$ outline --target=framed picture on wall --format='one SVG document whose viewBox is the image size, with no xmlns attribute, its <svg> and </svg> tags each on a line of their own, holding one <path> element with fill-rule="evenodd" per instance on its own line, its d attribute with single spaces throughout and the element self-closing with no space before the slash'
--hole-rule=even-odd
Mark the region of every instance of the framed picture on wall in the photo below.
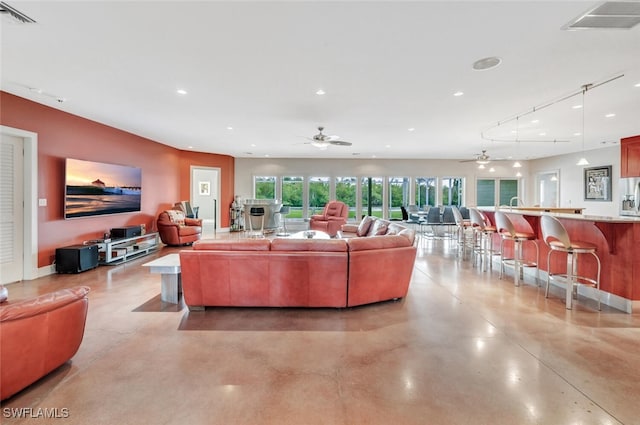
<svg viewBox="0 0 640 425">
<path fill-rule="evenodd" d="M 612 181 L 611 183 L 612 166 L 602 166 L 598 167 L 584 168 L 584 199 L 587 201 L 611 201 Z"/>
<path fill-rule="evenodd" d="M 208 196 L 210 195 L 210 182 L 208 181 L 200 181 L 199 184 L 199 195 Z"/>
</svg>

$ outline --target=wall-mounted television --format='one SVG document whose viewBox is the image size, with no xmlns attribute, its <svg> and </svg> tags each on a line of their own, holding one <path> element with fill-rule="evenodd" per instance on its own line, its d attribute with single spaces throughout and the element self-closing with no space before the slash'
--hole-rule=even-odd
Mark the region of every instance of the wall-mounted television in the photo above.
<svg viewBox="0 0 640 425">
<path fill-rule="evenodd" d="M 65 191 L 64 214 L 65 219 L 111 214 L 141 211 L 142 173 L 141 168 L 68 158 L 65 165 Z"/>
</svg>

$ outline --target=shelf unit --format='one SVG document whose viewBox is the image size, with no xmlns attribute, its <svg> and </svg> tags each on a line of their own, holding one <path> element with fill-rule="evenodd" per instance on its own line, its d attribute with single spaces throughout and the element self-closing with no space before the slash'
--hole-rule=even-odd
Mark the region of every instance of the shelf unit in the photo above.
<svg viewBox="0 0 640 425">
<path fill-rule="evenodd" d="M 156 231 L 144 235 L 128 238 L 113 239 L 108 241 L 102 241 L 98 242 L 99 250 L 99 263 L 103 265 L 114 265 L 123 263 L 149 254 L 155 251 L 159 248 L 159 235 Z"/>
</svg>

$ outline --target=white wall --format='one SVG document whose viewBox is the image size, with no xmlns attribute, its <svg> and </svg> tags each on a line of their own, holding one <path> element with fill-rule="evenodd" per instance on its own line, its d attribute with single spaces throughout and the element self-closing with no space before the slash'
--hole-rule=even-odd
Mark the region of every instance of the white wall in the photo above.
<svg viewBox="0 0 640 425">
<path fill-rule="evenodd" d="M 236 158 L 235 186 L 237 195 L 247 198 L 252 198 L 253 176 L 257 175 L 266 176 L 341 177 L 349 176 L 362 177 L 465 177 L 465 205 L 472 206 L 476 204 L 475 193 L 476 178 L 515 177 L 515 172 L 510 161 L 492 162 L 495 172 L 491 173 L 486 170 L 479 170 L 474 162 L 463 163 L 453 160 L 393 160 L 371 159 L 299 159 L 265 158 L 256 159 Z M 620 172 L 620 146 L 616 145 L 585 152 L 586 156 L 590 163 L 588 167 L 612 165 L 612 202 L 584 201 L 583 181 L 584 167 L 575 165 L 580 154 L 572 154 L 548 157 L 540 160 L 523 161 L 521 195 L 525 205 L 535 205 L 535 178 L 537 173 L 556 170 L 560 170 L 560 207 L 586 207 L 585 214 L 594 215 L 615 216 L 619 214 L 618 202 L 619 196 L 618 187 Z"/>
<path fill-rule="evenodd" d="M 585 156 L 589 162 L 589 166 L 577 166 L 576 163 L 582 154 L 578 153 L 557 156 L 536 160 L 529 161 L 529 177 L 527 181 L 527 192 L 531 195 L 532 200 L 535 196 L 535 173 L 559 170 L 560 192 L 560 207 L 579 207 L 586 208 L 583 214 L 590 215 L 613 216 L 619 215 L 619 192 L 618 188 L 620 175 L 620 146 L 616 145 L 600 149 L 585 152 Z M 612 202 L 596 201 L 584 201 L 584 169 L 591 167 L 607 166 L 612 165 Z"/>
<path fill-rule="evenodd" d="M 284 176 L 323 177 L 465 177 L 465 205 L 471 206 L 476 204 L 475 195 L 476 178 L 492 178 L 503 177 L 514 178 L 516 170 L 512 168 L 512 162 L 494 162 L 490 165 L 497 169 L 493 174 L 486 170 L 479 170 L 474 162 L 461 162 L 454 160 L 419 160 L 347 159 L 298 159 L 264 158 L 258 159 L 236 158 L 235 167 L 235 186 L 236 194 L 246 198 L 252 198 L 253 176 Z M 526 164 L 522 165 L 521 172 L 525 177 L 528 173 Z M 529 202 L 526 192 L 524 197 L 525 204 Z"/>
</svg>

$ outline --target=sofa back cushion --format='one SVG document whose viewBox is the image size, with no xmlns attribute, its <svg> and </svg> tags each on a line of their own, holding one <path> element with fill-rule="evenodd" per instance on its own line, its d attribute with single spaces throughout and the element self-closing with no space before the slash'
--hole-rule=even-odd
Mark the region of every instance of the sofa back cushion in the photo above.
<svg viewBox="0 0 640 425">
<path fill-rule="evenodd" d="M 269 251 L 271 243 L 268 239 L 245 239 L 231 240 L 205 239 L 193 243 L 193 250 L 236 251 Z"/>
<path fill-rule="evenodd" d="M 376 219 L 373 217 L 369 216 L 365 216 L 360 223 L 358 227 L 356 232 L 357 236 L 361 237 L 367 235 L 371 226 Z"/>
<path fill-rule="evenodd" d="M 299 239 L 277 238 L 272 241 L 271 246 L 271 251 L 304 251 L 327 252 L 347 252 L 347 245 L 345 240 L 341 239 Z"/>
<path fill-rule="evenodd" d="M 409 247 L 413 245 L 405 235 L 383 235 L 382 236 L 366 238 L 355 238 L 347 239 L 348 248 L 350 252 L 380 249 L 384 249 L 402 247 Z"/>
<path fill-rule="evenodd" d="M 369 229 L 367 236 L 376 236 L 385 235 L 387 232 L 388 227 L 390 223 L 389 221 L 380 219 L 376 219 L 373 223 Z"/>
<path fill-rule="evenodd" d="M 409 240 L 412 245 L 415 239 L 415 230 L 396 223 L 390 222 L 386 235 L 400 235 L 405 237 Z"/>
</svg>

